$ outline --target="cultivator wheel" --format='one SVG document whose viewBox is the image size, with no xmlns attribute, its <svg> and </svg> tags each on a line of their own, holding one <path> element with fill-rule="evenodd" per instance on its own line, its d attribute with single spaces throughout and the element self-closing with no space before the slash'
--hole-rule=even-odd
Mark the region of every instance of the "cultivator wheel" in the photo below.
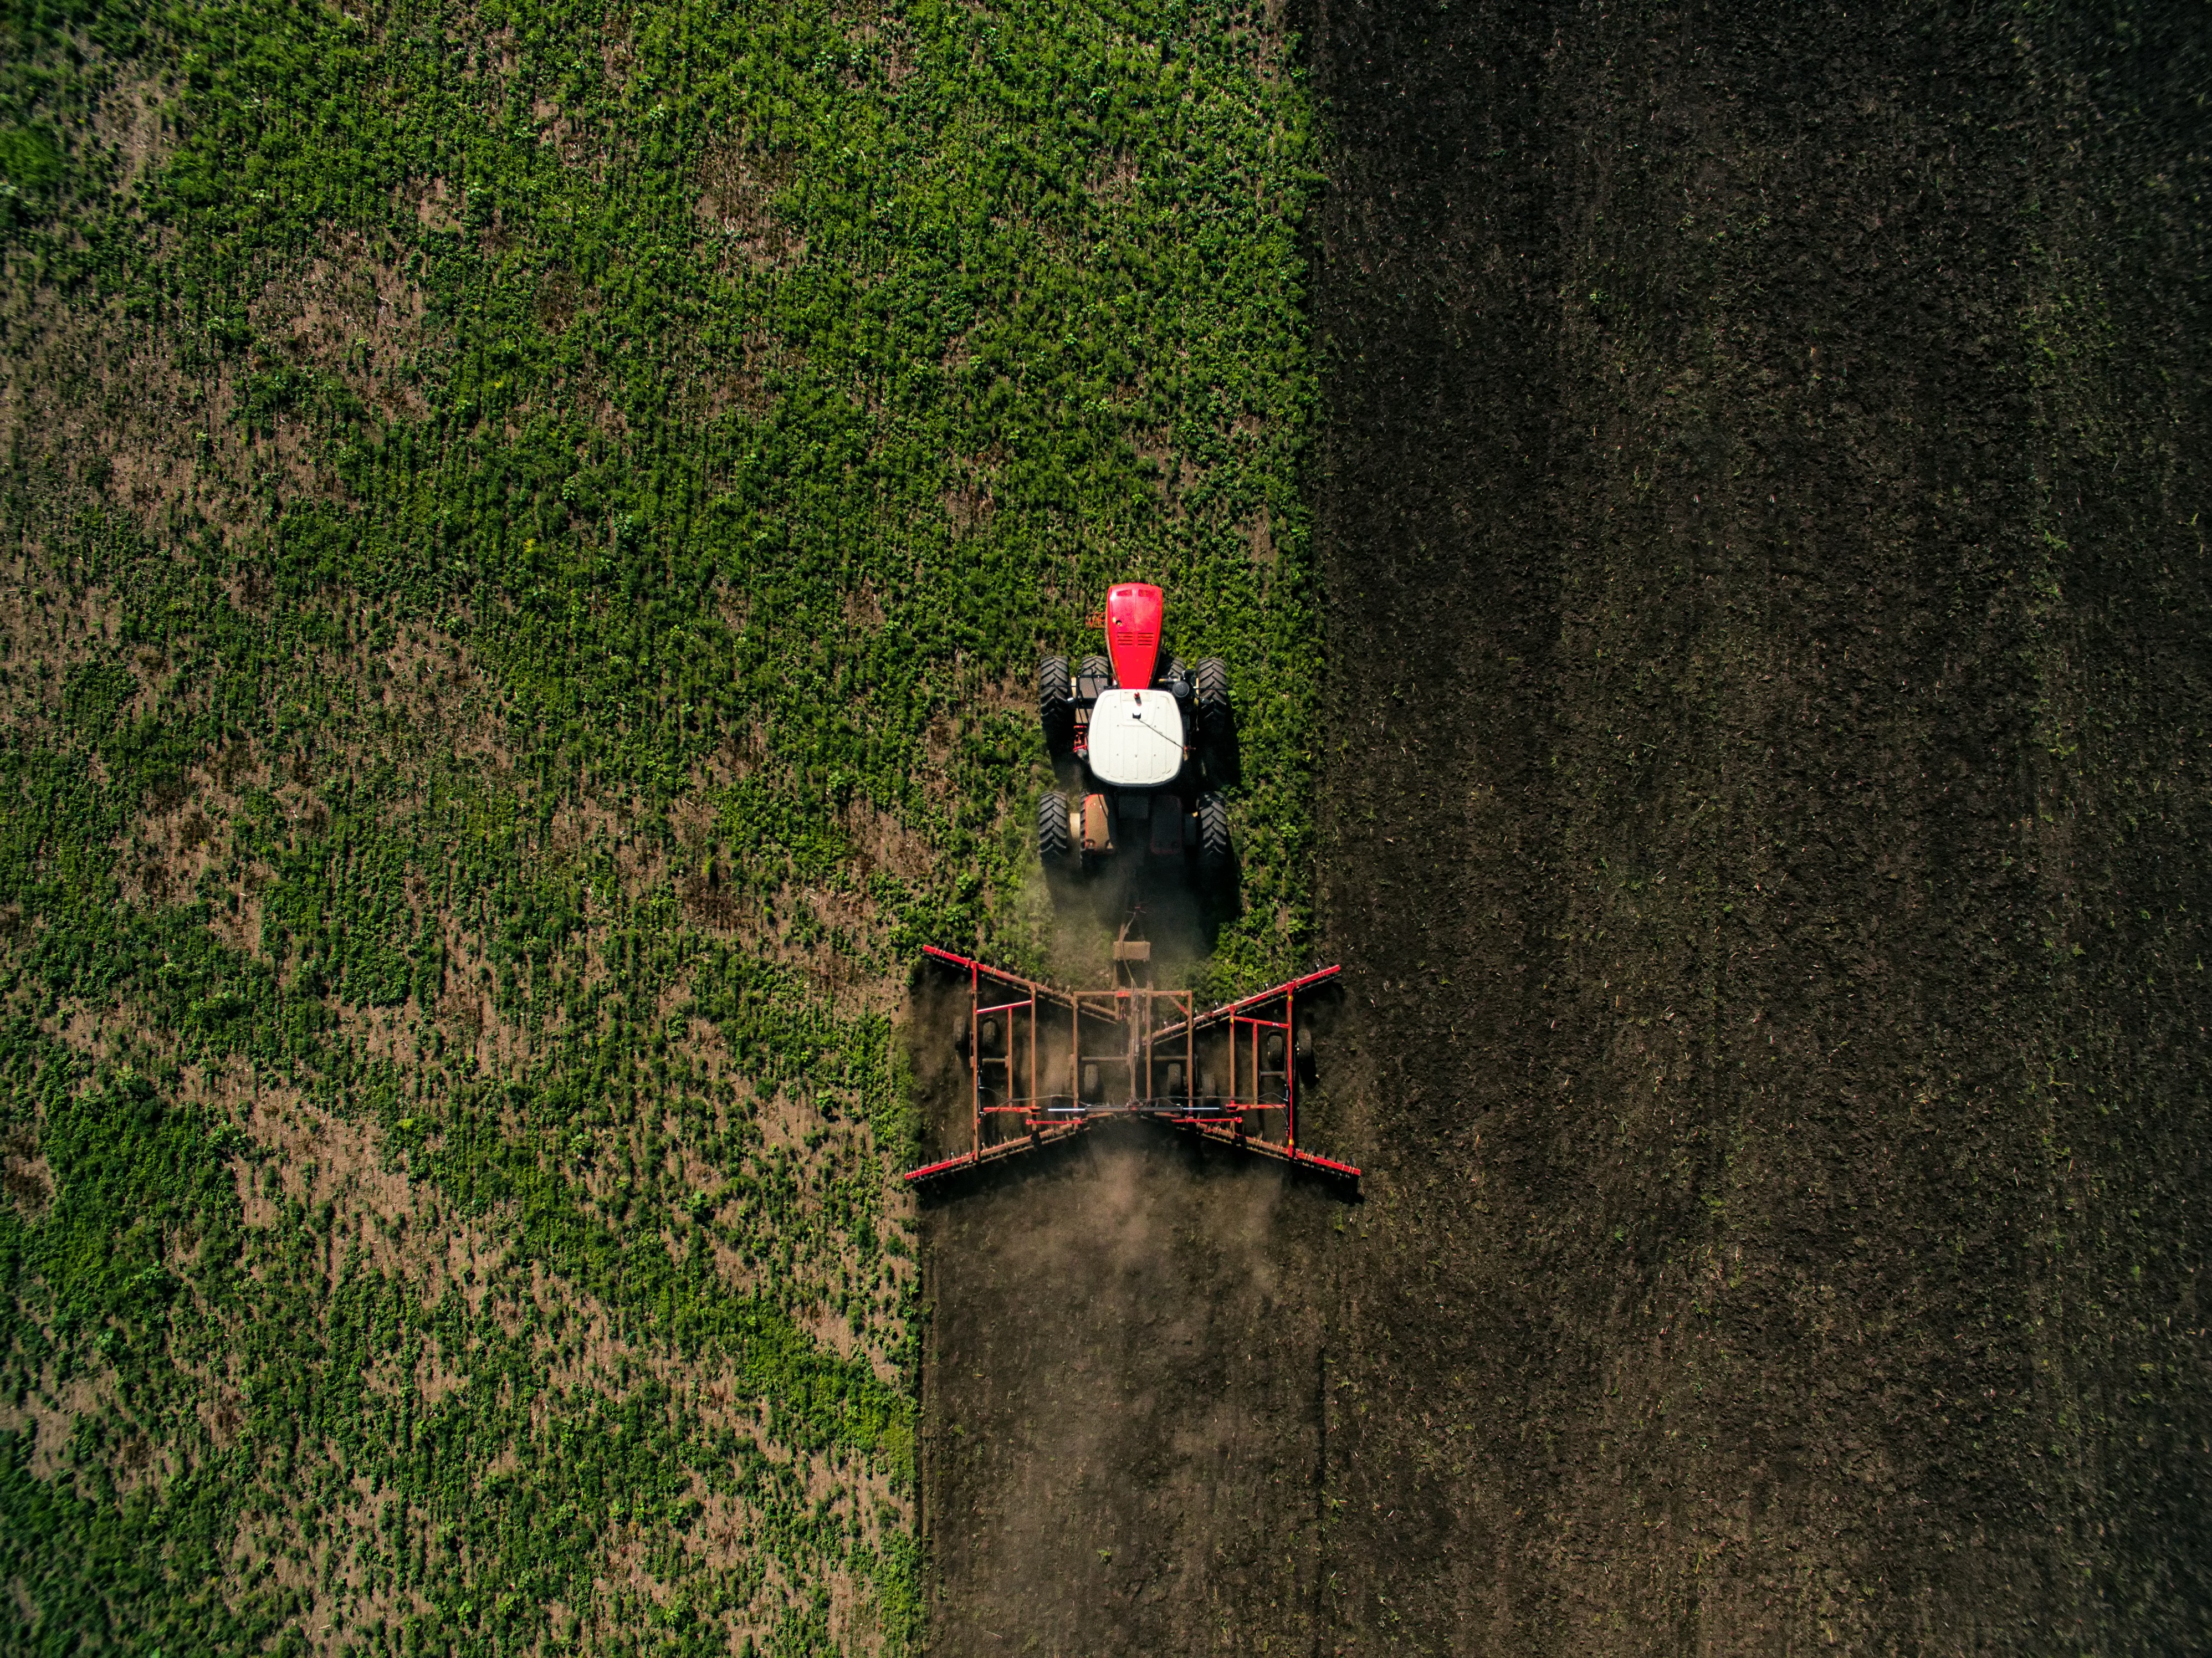
<svg viewBox="0 0 2212 1658">
<path fill-rule="evenodd" d="M 1062 753 L 1071 743 L 1073 731 L 1073 696 L 1068 664 L 1064 657 L 1053 656 L 1041 659 L 1038 670 L 1038 695 L 1040 719 L 1049 750 L 1055 754 Z"/>
<path fill-rule="evenodd" d="M 1071 855 L 1068 802 L 1064 795 L 1049 791 L 1042 796 L 1037 807 L 1036 829 L 1040 860 L 1048 870 L 1065 866 Z"/>
<path fill-rule="evenodd" d="M 1285 1033 L 1279 1030 L 1269 1030 L 1260 1045 L 1262 1060 L 1256 1092 L 1261 1105 L 1270 1107 L 1284 1104 L 1289 1097 L 1288 1048 Z"/>
</svg>

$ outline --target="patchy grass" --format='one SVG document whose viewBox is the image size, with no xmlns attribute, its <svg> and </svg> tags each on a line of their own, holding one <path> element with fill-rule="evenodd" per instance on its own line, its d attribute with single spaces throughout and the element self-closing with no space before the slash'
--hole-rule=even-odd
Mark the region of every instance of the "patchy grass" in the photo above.
<svg viewBox="0 0 2212 1658">
<path fill-rule="evenodd" d="M 1310 116 L 1269 21 L 1219 4 L 1039 9 L 374 4 L 349 9 L 224 0 L 143 16 L 95 6 L 0 19 L 0 1126 L 9 1339 L 0 1370 L 0 1644 L 23 1650 L 904 1650 L 920 1613 L 911 1491 L 915 1275 L 896 1169 L 912 1137 L 890 1028 L 906 958 L 927 938 L 1020 955 L 1042 947 L 1023 825 L 1048 769 L 1025 704 L 1032 656 L 1073 647 L 1106 583 L 1134 574 L 1171 586 L 1181 651 L 1228 658 L 1242 701 L 1243 891 L 1210 971 L 1225 986 L 1289 965 L 1307 929 L 1312 596 L 1300 475 L 1311 401 L 1297 244 Z"/>
</svg>

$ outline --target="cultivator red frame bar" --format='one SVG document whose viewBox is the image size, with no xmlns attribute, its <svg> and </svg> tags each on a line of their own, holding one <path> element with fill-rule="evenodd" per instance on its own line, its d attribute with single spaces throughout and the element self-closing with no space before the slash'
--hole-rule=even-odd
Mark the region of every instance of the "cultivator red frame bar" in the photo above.
<svg viewBox="0 0 2212 1658">
<path fill-rule="evenodd" d="M 970 1145 L 966 1152 L 905 1173 L 908 1183 L 948 1175 L 1078 1134 L 1101 1120 L 1143 1116 L 1242 1150 L 1356 1181 L 1360 1169 L 1297 1147 L 1297 999 L 1338 977 L 1340 969 L 1330 966 L 1203 1012 L 1194 1012 L 1192 993 L 1130 984 L 1103 991 L 1066 991 L 936 946 L 925 946 L 925 956 L 967 976 L 969 1006 L 960 1027 L 970 1096 Z M 1272 1114 L 1280 1114 L 1282 1139 L 1267 1138 Z M 1210 1066 L 1225 1067 L 1225 1075 L 1201 1071 L 1201 1048 Z"/>
</svg>

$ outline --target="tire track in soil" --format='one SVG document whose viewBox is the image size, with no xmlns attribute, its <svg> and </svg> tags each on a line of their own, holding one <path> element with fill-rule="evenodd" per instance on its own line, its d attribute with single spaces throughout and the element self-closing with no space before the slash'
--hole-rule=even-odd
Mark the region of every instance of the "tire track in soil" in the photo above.
<svg viewBox="0 0 2212 1658">
<path fill-rule="evenodd" d="M 2207 836 L 2207 487 L 2205 43 L 2186 8 L 2139 8 L 2120 21 L 1978 6 L 1316 5 L 1301 24 L 1334 137 L 1313 284 L 1328 400 L 1316 498 L 1336 733 L 1323 793 L 1324 924 L 1355 993 L 1323 1060 L 1328 1143 L 1371 1171 L 1358 1209 L 1144 1140 L 1103 1145 L 928 1210 L 923 1484 L 938 1653 L 2186 1651 L 2212 1646 L 2212 1404 L 2204 1306 Z"/>
</svg>

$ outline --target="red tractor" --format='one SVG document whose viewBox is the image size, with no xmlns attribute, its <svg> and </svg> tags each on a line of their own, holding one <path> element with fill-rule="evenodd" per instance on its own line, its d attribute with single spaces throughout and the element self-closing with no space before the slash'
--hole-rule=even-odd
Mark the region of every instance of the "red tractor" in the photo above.
<svg viewBox="0 0 2212 1658">
<path fill-rule="evenodd" d="M 1040 856 L 1048 869 L 1095 869 L 1114 854 L 1140 850 L 1155 858 L 1194 859 L 1206 883 L 1217 883 L 1228 872 L 1231 856 L 1226 804 L 1212 783 L 1222 770 L 1231 732 L 1226 669 L 1218 658 L 1203 658 L 1189 668 L 1177 657 L 1161 662 L 1162 589 L 1133 581 L 1112 587 L 1103 618 L 1110 657 L 1085 656 L 1072 675 L 1066 658 L 1048 656 L 1039 664 L 1039 708 L 1045 735 L 1056 761 L 1072 768 L 1078 786 L 1071 795 L 1048 792 L 1038 803 L 1037 835 Z"/>
</svg>

